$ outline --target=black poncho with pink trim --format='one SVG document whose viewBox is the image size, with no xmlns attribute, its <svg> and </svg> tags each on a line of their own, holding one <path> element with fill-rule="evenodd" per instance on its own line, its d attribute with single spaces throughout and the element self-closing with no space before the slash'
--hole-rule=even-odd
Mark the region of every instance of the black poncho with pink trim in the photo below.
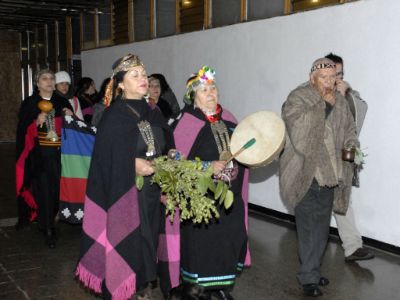
<svg viewBox="0 0 400 300">
<path fill-rule="evenodd" d="M 144 187 L 140 192 L 135 187 L 135 158 L 145 156 L 146 147 L 136 124 L 144 119 L 150 122 L 156 141 L 159 156 L 168 150 L 170 141 L 172 137 L 159 110 L 150 108 L 144 100 L 119 100 L 112 104 L 106 111 L 98 129 L 89 173 L 85 203 L 80 259 L 76 271 L 77 277 L 85 286 L 109 299 L 129 299 L 139 289 L 148 282 L 156 279 L 157 267 L 157 247 L 159 227 L 164 214 L 160 202 L 160 191 L 158 187 L 150 184 L 150 179 L 146 177 Z M 141 117 L 134 115 L 128 105 L 138 111 Z"/>
</svg>

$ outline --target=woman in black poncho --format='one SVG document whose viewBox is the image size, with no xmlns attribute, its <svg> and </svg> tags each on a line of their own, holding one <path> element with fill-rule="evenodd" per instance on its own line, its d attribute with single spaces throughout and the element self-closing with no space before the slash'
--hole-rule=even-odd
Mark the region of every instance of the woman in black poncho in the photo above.
<svg viewBox="0 0 400 300">
<path fill-rule="evenodd" d="M 136 55 L 128 55 L 118 60 L 113 67 L 113 75 L 106 93 L 105 104 L 108 105 L 112 94 L 113 104 L 105 111 L 97 133 L 89 174 L 85 204 L 83 227 L 84 233 L 81 243 L 81 254 L 76 273 L 79 279 L 86 286 L 108 299 L 128 299 L 136 293 L 149 298 L 149 283 L 156 279 L 157 267 L 157 245 L 160 225 L 164 215 L 160 202 L 160 190 L 157 185 L 150 185 L 150 176 L 154 171 L 149 160 L 166 152 L 172 136 L 159 109 L 151 109 L 144 97 L 148 89 L 148 79 L 143 65 Z M 136 174 L 145 177 L 143 188 L 138 192 L 135 183 Z"/>
<path fill-rule="evenodd" d="M 183 291 L 182 300 L 190 296 L 184 291 L 193 291 L 193 285 L 200 294 L 196 295 L 201 299 L 233 299 L 230 292 L 233 287 L 237 275 L 243 268 L 244 264 L 249 264 L 249 256 L 246 257 L 247 251 L 247 235 L 246 230 L 248 174 L 244 166 L 235 162 L 225 165 L 225 161 L 230 157 L 230 137 L 236 125 L 236 121 L 232 114 L 220 106 L 218 99 L 218 92 L 214 78 L 214 70 L 205 66 L 187 82 L 187 90 L 184 100 L 187 105 L 182 111 L 182 115 L 175 127 L 174 134 L 176 148 L 191 161 L 197 157 L 204 161 L 210 163 L 214 171 L 214 177 L 230 183 L 230 188 L 234 194 L 233 204 L 228 210 L 218 207 L 221 218 L 213 220 L 208 224 L 194 224 L 188 221 L 182 223 L 180 230 L 180 272 L 182 285 L 171 292 L 171 298 L 178 290 Z"/>
</svg>

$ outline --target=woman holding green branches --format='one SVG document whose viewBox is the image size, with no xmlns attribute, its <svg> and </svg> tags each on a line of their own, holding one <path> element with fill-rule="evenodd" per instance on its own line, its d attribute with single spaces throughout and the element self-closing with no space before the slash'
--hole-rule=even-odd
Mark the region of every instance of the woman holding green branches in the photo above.
<svg viewBox="0 0 400 300">
<path fill-rule="evenodd" d="M 230 137 L 236 125 L 236 119 L 227 111 L 222 109 L 218 100 L 218 91 L 215 81 L 215 73 L 213 69 L 204 66 L 188 80 L 184 100 L 187 105 L 182 111 L 182 115 L 175 126 L 174 135 L 176 148 L 189 160 L 193 160 L 197 157 L 210 164 L 213 169 L 215 179 L 223 180 L 229 185 L 234 197 L 232 205 L 227 209 L 222 206 L 217 206 L 220 216 L 211 220 L 208 224 L 195 224 L 190 221 L 181 222 L 180 233 L 180 271 L 181 285 L 172 291 L 170 296 L 173 300 L 179 294 L 183 297 L 187 294 L 196 293 L 205 299 L 233 299 L 230 293 L 233 287 L 238 272 L 242 270 L 245 263 L 247 248 L 246 218 L 247 214 L 247 189 L 248 179 L 245 167 L 234 161 L 226 162 L 231 158 L 230 147 Z"/>
<path fill-rule="evenodd" d="M 151 183 L 151 175 L 155 172 L 151 161 L 167 152 L 172 141 L 172 133 L 159 110 L 151 108 L 144 97 L 148 90 L 148 80 L 145 68 L 138 56 L 130 54 L 117 60 L 112 67 L 113 71 L 110 82 L 106 90 L 104 103 L 108 107 L 103 116 L 97 132 L 87 184 L 80 257 L 76 270 L 77 277 L 85 286 L 97 293 L 101 294 L 104 299 L 122 300 L 129 299 L 136 294 L 135 299 L 151 299 L 151 283 L 157 279 L 157 251 L 160 227 L 164 219 L 164 209 L 160 201 L 160 187 Z M 138 176 L 144 177 L 144 182 L 139 191 L 135 183 Z"/>
</svg>

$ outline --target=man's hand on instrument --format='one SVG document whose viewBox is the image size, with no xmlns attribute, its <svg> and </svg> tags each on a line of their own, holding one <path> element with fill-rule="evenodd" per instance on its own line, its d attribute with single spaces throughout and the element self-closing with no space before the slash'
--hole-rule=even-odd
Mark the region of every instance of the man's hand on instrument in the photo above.
<svg viewBox="0 0 400 300">
<path fill-rule="evenodd" d="M 336 100 L 334 90 L 330 90 L 332 91 L 328 91 L 328 92 L 323 94 L 323 97 L 324 101 L 325 101 L 331 104 L 332 105 L 334 105 Z"/>
<path fill-rule="evenodd" d="M 345 96 L 345 95 L 347 91 L 350 87 L 348 83 L 345 81 L 341 80 L 337 80 L 336 84 L 336 88 L 341 95 L 344 96 Z"/>
</svg>

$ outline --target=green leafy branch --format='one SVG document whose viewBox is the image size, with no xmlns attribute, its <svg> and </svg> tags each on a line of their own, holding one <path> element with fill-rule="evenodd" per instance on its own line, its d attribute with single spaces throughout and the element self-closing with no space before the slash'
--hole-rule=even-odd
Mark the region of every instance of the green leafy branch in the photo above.
<svg viewBox="0 0 400 300">
<path fill-rule="evenodd" d="M 166 194 L 166 212 L 173 221 L 176 208 L 180 210 L 180 221 L 190 220 L 194 223 L 208 223 L 213 217 L 218 218 L 220 216 L 216 205 L 224 205 L 225 209 L 229 209 L 233 203 L 234 197 L 233 193 L 225 182 L 219 180 L 215 183 L 212 177 L 214 172 L 211 167 L 204 169 L 201 161 L 198 157 L 194 161 L 188 160 L 177 160 L 171 159 L 166 156 L 162 156 L 155 159 L 153 163 L 155 170 L 152 181 L 161 187 L 162 193 Z M 139 190 L 143 187 L 143 177 L 137 175 L 136 180 L 136 185 Z"/>
</svg>

